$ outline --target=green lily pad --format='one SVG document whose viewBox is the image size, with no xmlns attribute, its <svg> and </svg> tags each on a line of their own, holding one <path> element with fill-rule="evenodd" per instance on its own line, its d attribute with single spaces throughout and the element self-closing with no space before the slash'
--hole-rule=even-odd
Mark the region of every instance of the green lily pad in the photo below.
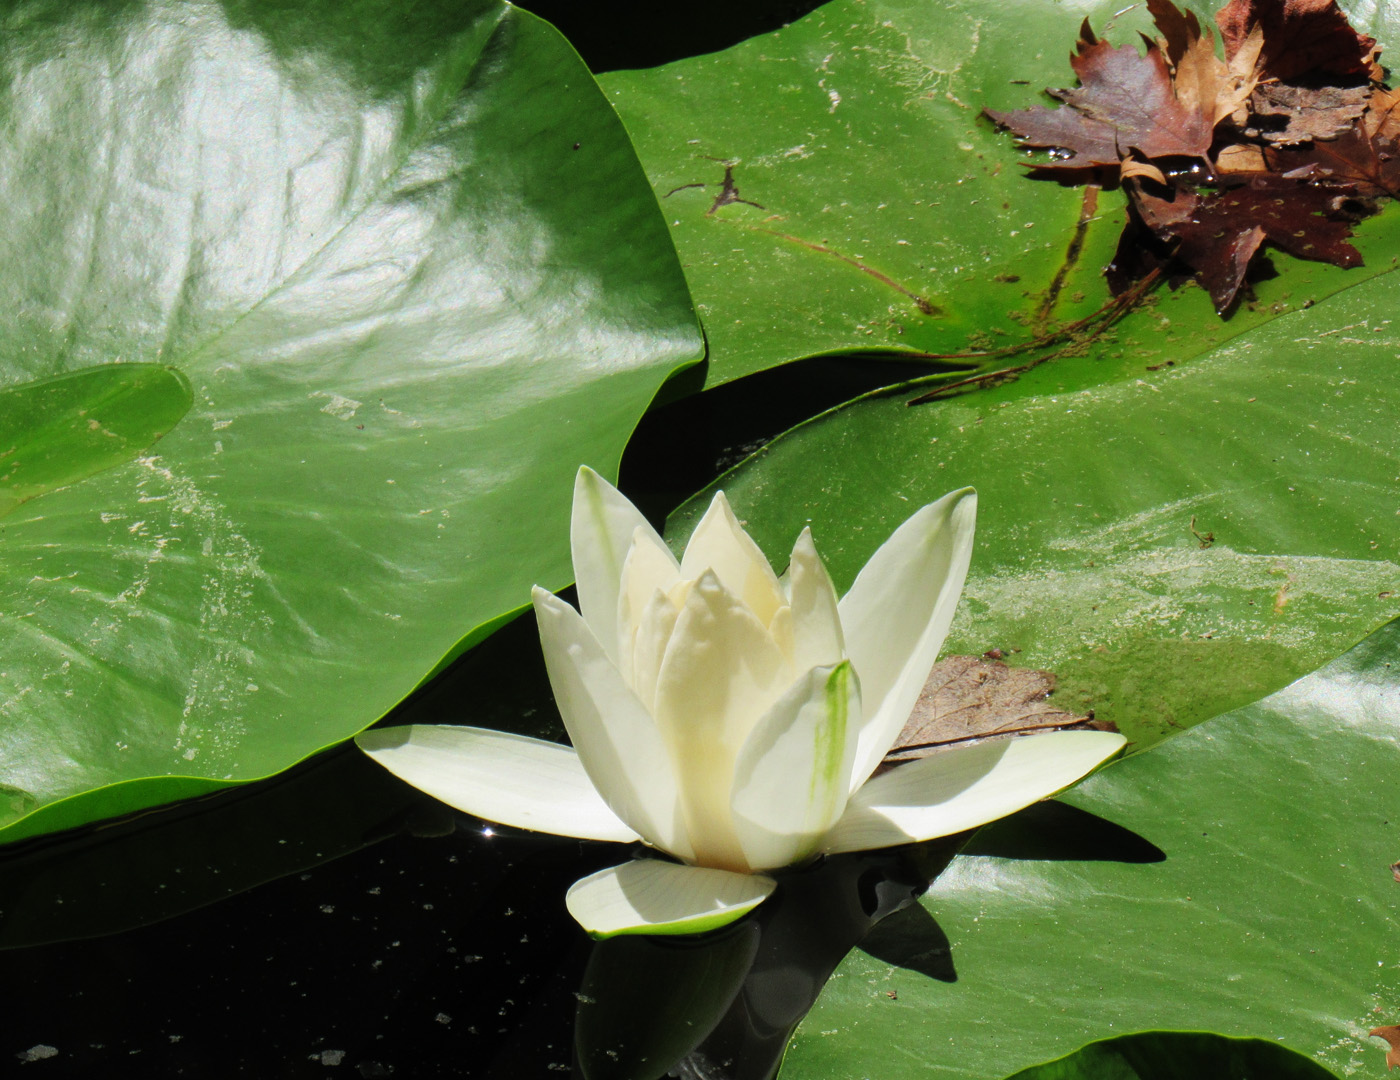
<svg viewBox="0 0 1400 1080">
<path fill-rule="evenodd" d="M 1236 1039 L 1205 1032 L 1152 1031 L 1133 1034 L 1092 1043 L 1066 1057 L 1018 1072 L 1011 1080 L 1212 1080 L 1216 1078 L 1238 1080 L 1327 1080 L 1332 1074 L 1308 1058 L 1275 1043 L 1260 1039 Z"/>
<path fill-rule="evenodd" d="M 849 1076 L 851 1063 L 881 1057 L 884 1077 L 998 1077 L 1123 1031 L 1146 1028 L 1207 1029 L 1227 1035 L 1266 1037 L 1307 1056 L 1337 1075 L 1381 1074 L 1386 1046 L 1366 1033 L 1400 1016 L 1400 967 L 1393 948 L 1400 890 L 1392 874 L 1400 802 L 1400 624 L 1397 619 L 1327 666 L 1257 704 L 1247 706 L 1101 771 L 1062 800 L 1158 847 L 1165 859 L 1125 862 L 1114 848 L 1049 858 L 1061 834 L 1028 835 L 1016 817 L 986 829 L 934 884 L 924 901 L 949 939 L 956 982 L 939 982 L 855 952 L 848 957 L 799 1031 L 784 1068 L 785 1078 Z"/>
<path fill-rule="evenodd" d="M 579 463 L 613 470 L 632 426 L 670 373 L 700 358 L 702 343 L 672 246 L 626 134 L 577 56 L 548 24 L 495 0 L 425 4 L 139 0 L 123 3 L 34 0 L 0 11 L 0 275 L 8 301 L 0 312 L 0 384 L 8 398 L 115 381 L 128 431 L 106 459 L 88 446 L 82 402 L 4 423 L 5 442 L 49 449 L 52 464 L 0 527 L 0 839 L 13 840 L 275 772 L 373 723 L 434 669 L 522 607 L 531 583 L 566 584 L 569 493 Z M 175 388 L 189 384 L 194 399 L 179 423 Z"/>
<path fill-rule="evenodd" d="M 134 459 L 181 420 L 193 400 L 188 381 L 176 369 L 146 364 L 98 366 L 0 390 L 0 518 L 24 501 Z"/>
<path fill-rule="evenodd" d="M 1219 349 L 1167 369 L 1135 359 L 1135 373 L 1104 383 L 1102 361 L 1088 356 L 1038 368 L 1016 383 L 941 402 L 906 408 L 911 392 L 862 399 L 794 429 L 722 478 L 721 485 L 764 549 L 781 563 L 800 529 L 808 523 L 838 585 L 846 587 L 874 548 L 915 508 L 967 483 L 979 490 L 978 537 L 971 572 L 945 651 L 973 655 L 1000 648 L 1010 662 L 1058 674 L 1057 706 L 1115 721 L 1139 747 L 1278 688 L 1321 663 L 1400 610 L 1400 426 L 1400 326 L 1387 315 L 1400 304 L 1400 277 L 1389 271 L 1310 308 L 1260 326 Z M 668 533 L 682 541 L 707 503 L 702 494 L 673 515 Z"/>
<path fill-rule="evenodd" d="M 1022 165 L 1032 160 L 980 113 L 982 108 L 1019 109 L 1044 101 L 1042 88 L 1074 85 L 1068 59 L 1084 17 L 1118 44 L 1131 44 L 1152 25 L 1145 6 L 1105 2 L 1067 4 L 1036 0 L 834 0 L 789 26 L 722 51 L 645 70 L 612 72 L 599 79 L 629 128 L 675 238 L 711 343 L 710 386 L 801 357 L 837 352 L 951 353 L 1029 343 L 1050 328 L 1088 316 L 1110 299 L 1100 272 L 1110 260 L 1123 219 L 1123 195 L 1106 190 L 1089 209 L 1082 189 L 1027 179 Z M 1364 225 L 1360 245 L 1368 265 L 1353 272 L 1278 256 L 1279 277 L 1257 283 L 1257 301 L 1222 322 L 1201 289 L 1183 291 L 1170 316 L 1178 354 L 1201 350 L 1388 267 L 1397 234 L 1393 221 Z M 1356 25 L 1385 44 L 1400 44 L 1400 15 L 1385 5 L 1344 3 L 1357 11 Z M 1127 317 L 1121 334 L 1160 348 L 1159 312 L 1145 310 Z M 1209 23 L 1215 1 L 1187 3 Z"/>
</svg>

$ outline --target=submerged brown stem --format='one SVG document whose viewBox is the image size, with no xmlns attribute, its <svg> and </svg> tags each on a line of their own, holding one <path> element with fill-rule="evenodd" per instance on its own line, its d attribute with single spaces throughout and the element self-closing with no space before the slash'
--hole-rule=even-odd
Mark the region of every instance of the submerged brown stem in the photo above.
<svg viewBox="0 0 1400 1080">
<path fill-rule="evenodd" d="M 1099 186 L 1091 184 L 1085 188 L 1081 204 L 1080 214 L 1064 258 L 1045 294 L 1035 316 L 1036 326 L 1043 329 L 1047 325 L 1068 277 L 1077 264 L 1082 253 L 1089 226 L 1097 215 Z"/>
<path fill-rule="evenodd" d="M 981 387 L 1007 381 L 1061 356 L 1089 341 L 1093 341 L 1130 310 L 1161 277 L 1161 269 L 1153 269 L 1131 288 L 1091 315 L 1058 331 L 1047 340 L 1045 344 L 1052 344 L 1092 326 L 1087 338 L 1081 338 L 1062 348 L 1043 354 L 1021 364 L 975 375 L 938 387 L 905 403 L 913 405 L 939 399 L 943 395 L 970 386 Z M 1019 354 L 1039 346 L 1035 341 L 1010 349 L 980 354 L 987 357 Z"/>
</svg>

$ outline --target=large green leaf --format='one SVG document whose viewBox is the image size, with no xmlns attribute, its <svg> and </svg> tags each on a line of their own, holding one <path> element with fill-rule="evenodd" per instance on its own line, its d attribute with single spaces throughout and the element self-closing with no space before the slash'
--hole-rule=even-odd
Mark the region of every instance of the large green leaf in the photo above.
<svg viewBox="0 0 1400 1080">
<path fill-rule="evenodd" d="M 182 418 L 193 401 L 188 381 L 175 369 L 149 364 L 109 364 L 0 389 L 0 511 L 1 518 L 23 502 L 136 458 Z"/>
<path fill-rule="evenodd" d="M 721 484 L 768 553 L 781 563 L 800 529 L 808 523 L 839 585 L 847 586 L 872 550 L 914 509 L 955 487 L 974 484 L 980 492 L 978 539 L 968 583 L 946 650 L 974 654 L 1000 647 L 1012 662 L 1057 671 L 1061 706 L 1096 711 L 1141 744 L 1259 697 L 1310 670 L 1400 610 L 1400 425 L 1400 331 L 1387 314 L 1400 306 L 1400 277 L 1388 272 L 1301 312 L 1282 317 L 1215 351 L 1170 369 L 1144 370 L 1102 384 L 1103 361 L 1087 357 L 1040 368 L 1015 384 L 910 409 L 901 395 L 864 399 L 797 428 L 724 477 Z M 672 518 L 670 533 L 680 540 L 706 504 L 701 495 Z"/>
<path fill-rule="evenodd" d="M 578 463 L 613 470 L 630 429 L 669 373 L 700 356 L 700 338 L 674 251 L 626 134 L 576 55 L 546 23 L 493 0 L 421 3 L 242 0 L 29 0 L 0 11 L 0 323 L 3 438 L 52 469 L 6 502 L 17 505 L 0 524 L 0 814 L 8 840 L 274 772 L 376 720 L 438 665 L 522 606 L 531 583 L 566 584 L 568 495 Z M 74 393 L 14 429 L 9 403 L 29 402 L 59 374 Z M 93 418 L 114 432 L 109 451 L 92 445 Z M 127 396 L 90 411 L 109 381 Z M 131 422 L 123 435 L 106 422 L 115 407 Z"/>
<path fill-rule="evenodd" d="M 807 355 L 858 350 L 951 351 L 1029 341 L 1053 323 L 1084 317 L 1109 299 L 1101 276 L 1122 223 L 1122 193 L 1103 192 L 1077 259 L 1066 260 L 1084 207 L 1081 190 L 1027 179 L 1013 141 L 980 115 L 982 108 L 1017 109 L 1041 102 L 1040 88 L 1074 85 L 1067 60 L 1083 17 L 1123 45 L 1151 26 L 1145 7 L 1104 0 L 1071 4 L 1040 0 L 834 0 L 791 26 L 726 50 L 646 70 L 609 73 L 600 80 L 628 126 L 670 223 L 711 342 L 710 385 Z M 1396 231 L 1393 220 L 1362 229 L 1368 268 L 1350 272 L 1280 257 L 1281 277 L 1258 284 L 1258 303 L 1222 323 L 1201 290 L 1189 289 L 1172 303 L 1170 317 L 1177 354 L 1200 349 L 1387 267 Z M 1400 42 L 1400 18 L 1392 5 L 1346 3 L 1360 27 L 1386 43 Z M 1158 313 L 1143 311 L 1130 318 L 1123 332 L 1159 349 Z M 1219 4 L 1196 0 L 1188 5 L 1207 18 Z"/>
<path fill-rule="evenodd" d="M 787 1078 L 856 1076 L 879 1056 L 882 1077 L 996 1077 L 1071 1051 L 1086 1041 L 1144 1028 L 1198 1029 L 1268 1038 L 1309 1056 L 1337 1075 L 1382 1075 L 1385 1047 L 1366 1033 L 1400 1016 L 1400 966 L 1393 946 L 1400 890 L 1392 875 L 1400 806 L 1400 625 L 1396 620 L 1323 669 L 1278 693 L 1104 770 L 1066 796 L 1064 802 L 1140 835 L 1166 854 L 1160 862 L 1118 862 L 1112 849 L 1054 861 L 1044 855 L 1063 835 L 1028 836 L 1016 817 L 984 831 L 936 882 L 924 901 L 950 939 L 956 982 L 939 982 L 852 953 L 800 1030 L 783 1071 Z"/>
</svg>

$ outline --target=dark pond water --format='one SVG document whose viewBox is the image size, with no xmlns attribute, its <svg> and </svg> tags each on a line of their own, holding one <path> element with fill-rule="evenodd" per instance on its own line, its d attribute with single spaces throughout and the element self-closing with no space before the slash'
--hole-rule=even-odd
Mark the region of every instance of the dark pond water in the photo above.
<svg viewBox="0 0 1400 1080">
<path fill-rule="evenodd" d="M 552 1075 L 639 1080 L 662 1076 L 758 1078 L 772 1075 L 787 1039 L 842 956 L 883 916 L 907 905 L 952 853 L 946 844 L 836 860 L 790 877 L 757 917 L 701 938 L 588 940 L 563 911 L 564 891 L 576 878 L 627 857 L 624 847 L 495 830 L 423 798 L 351 751 L 335 751 L 268 786 L 7 855 L 0 868 L 0 961 L 7 996 L 4 1062 L 37 1077 L 187 1076 L 540 1077 Z M 895 948 L 937 966 L 947 942 L 915 906 L 916 931 Z"/>
</svg>

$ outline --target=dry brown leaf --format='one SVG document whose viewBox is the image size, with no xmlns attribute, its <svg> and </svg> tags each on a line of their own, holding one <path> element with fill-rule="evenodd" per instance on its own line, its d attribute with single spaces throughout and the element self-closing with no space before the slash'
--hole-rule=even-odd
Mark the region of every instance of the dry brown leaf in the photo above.
<svg viewBox="0 0 1400 1080">
<path fill-rule="evenodd" d="M 1254 25 L 1233 51 L 1227 49 L 1227 67 L 1235 89 L 1231 99 L 1232 113 L 1238 127 L 1243 127 L 1248 117 L 1247 101 L 1260 79 L 1259 61 L 1264 42 L 1262 26 Z"/>
<path fill-rule="evenodd" d="M 1263 41 L 1254 67 L 1260 80 L 1290 81 L 1303 77 L 1341 77 L 1345 79 L 1379 81 L 1384 74 L 1377 60 L 1379 53 L 1375 39 L 1356 32 L 1334 0 L 1231 0 L 1215 17 L 1223 39 L 1229 62 L 1245 47 L 1254 29 L 1262 30 Z"/>
<path fill-rule="evenodd" d="M 1168 181 L 1164 173 L 1157 167 L 1148 162 L 1141 161 L 1131 158 L 1126 158 L 1121 162 L 1120 171 L 1120 181 L 1135 178 L 1145 178 L 1151 180 L 1160 185 L 1166 185 Z"/>
<path fill-rule="evenodd" d="M 1218 177 L 1225 178 L 1247 177 L 1272 171 L 1261 146 L 1244 143 L 1233 143 L 1222 148 L 1216 155 L 1216 173 Z"/>
<path fill-rule="evenodd" d="M 1113 294 L 1122 296 L 1147 277 L 1178 285 L 1194 276 L 1209 292 L 1221 316 L 1233 308 L 1256 256 L 1266 244 L 1296 256 L 1351 268 L 1362 261 L 1349 239 L 1356 218 L 1373 210 L 1372 196 L 1400 197 L 1400 94 L 1377 85 L 1382 74 L 1376 40 L 1353 29 L 1334 0 L 1230 0 L 1215 17 L 1226 49 L 1223 61 L 1216 55 L 1212 36 L 1195 15 L 1166 0 L 1146 0 L 1161 40 L 1149 41 L 1145 56 L 1098 41 L 1085 21 L 1072 63 L 1082 85 L 1076 90 L 1051 91 L 1065 107 L 987 114 L 1020 136 L 1024 145 L 1060 149 L 1059 159 L 1034 167 L 1063 181 L 1121 184 L 1130 197 L 1130 216 L 1106 275 Z"/>
<path fill-rule="evenodd" d="M 1097 169 L 1117 165 L 1134 150 L 1147 158 L 1172 157 L 1203 157 L 1212 143 L 1214 120 L 1178 100 L 1164 53 L 1156 42 L 1150 42 L 1145 56 L 1132 47 L 1115 48 L 1095 37 L 1086 19 L 1071 64 L 1081 84 L 1078 88 L 1046 91 L 1065 104 L 1062 108 L 1037 107 L 1013 112 L 986 111 L 986 115 L 1018 136 L 1026 147 L 1060 149 L 1066 156 L 1035 166 L 1048 171 Z"/>
<path fill-rule="evenodd" d="M 1265 240 L 1296 257 L 1347 267 L 1361 265 L 1361 254 L 1349 244 L 1352 220 L 1337 209 L 1338 193 L 1328 188 L 1266 174 L 1243 186 L 1204 196 L 1183 186 L 1175 190 L 1171 199 L 1155 195 L 1136 183 L 1129 186 L 1133 205 L 1143 224 L 1161 239 L 1175 243 L 1175 258 L 1192 269 L 1200 283 L 1210 292 L 1218 312 L 1223 313 L 1234 303 L 1250 261 Z"/>
<path fill-rule="evenodd" d="M 1280 83 L 1259 85 L 1249 101 L 1255 127 L 1246 132 L 1272 144 L 1283 146 L 1332 139 L 1349 130 L 1366 109 L 1372 92 L 1370 86 L 1339 87 L 1329 86 L 1311 87 Z"/>
<path fill-rule="evenodd" d="M 1213 34 L 1203 31 L 1194 12 L 1183 12 L 1168 0 L 1148 0 L 1147 7 L 1163 37 L 1161 43 L 1171 67 L 1175 95 L 1184 108 L 1205 117 L 1211 127 L 1232 114 L 1249 98 L 1256 81 L 1253 63 L 1238 73 L 1232 70 L 1215 53 Z M 1262 45 L 1262 31 L 1255 36 Z"/>
<path fill-rule="evenodd" d="M 1386 1063 L 1389 1069 L 1400 1064 L 1400 1025 L 1378 1027 L 1368 1032 L 1372 1036 L 1384 1039 L 1390 1046 L 1386 1056 Z"/>
<path fill-rule="evenodd" d="M 1334 140 L 1316 143 L 1307 149 L 1275 151 L 1266 154 L 1270 167 L 1286 175 L 1320 179 L 1349 186 L 1362 196 L 1387 195 L 1393 197 L 1400 196 L 1400 90 L 1376 89 L 1371 96 L 1369 106 L 1358 123 Z"/>
<path fill-rule="evenodd" d="M 951 743 L 978 738 L 1024 734 L 1069 728 L 1097 726 L 1101 730 L 1116 730 L 1110 725 L 1058 709 L 1047 701 L 1056 686 L 1053 673 L 1026 668 L 1012 668 L 1004 663 L 967 656 L 951 656 L 939 662 L 932 670 L 904 728 L 885 760 L 887 766 L 926 756 Z"/>
</svg>

